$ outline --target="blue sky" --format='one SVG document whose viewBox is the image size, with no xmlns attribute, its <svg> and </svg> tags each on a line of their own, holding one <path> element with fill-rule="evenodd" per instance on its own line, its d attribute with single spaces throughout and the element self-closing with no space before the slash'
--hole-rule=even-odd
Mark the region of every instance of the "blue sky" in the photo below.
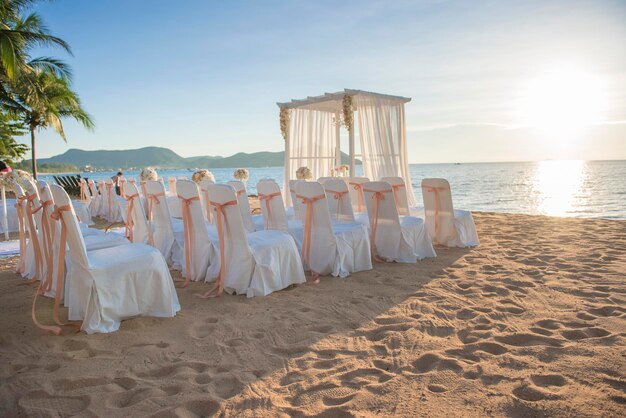
<svg viewBox="0 0 626 418">
<path fill-rule="evenodd" d="M 68 120 L 66 124 L 68 145 L 49 131 L 39 134 L 39 156 L 46 157 L 64 152 L 67 148 L 96 149 L 125 149 L 152 145 L 168 147 L 182 155 L 228 155 L 241 151 L 282 150 L 276 102 L 350 88 L 413 97 L 406 107 L 410 162 L 494 161 L 531 160 L 550 158 L 626 159 L 626 7 L 623 1 L 310 1 L 104 1 L 60 0 L 41 4 L 36 8 L 53 33 L 67 40 L 73 48 L 73 58 L 54 51 L 73 65 L 76 89 L 96 122 L 96 131 L 88 132 Z M 549 135 L 519 123 L 519 99 L 527 82 L 556 68 L 573 68 L 602 80 L 607 103 L 600 122 L 580 130 L 566 140 L 552 141 Z"/>
</svg>

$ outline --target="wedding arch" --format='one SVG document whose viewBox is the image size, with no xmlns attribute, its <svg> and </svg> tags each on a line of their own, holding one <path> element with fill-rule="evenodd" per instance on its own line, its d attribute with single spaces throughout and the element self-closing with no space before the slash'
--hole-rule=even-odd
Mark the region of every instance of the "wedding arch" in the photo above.
<svg viewBox="0 0 626 418">
<path fill-rule="evenodd" d="M 374 180 L 384 177 L 398 176 L 404 178 L 410 207 L 416 205 L 408 165 L 404 104 L 410 101 L 410 98 L 382 94 L 358 90 L 345 89 L 339 92 L 281 103 L 277 103 L 280 109 L 280 129 L 285 142 L 284 170 L 285 190 L 288 190 L 288 181 L 295 178 L 296 169 L 303 166 L 309 167 L 315 178 L 331 175 L 335 167 L 341 165 L 341 151 L 340 130 L 342 125 L 347 129 L 349 137 L 349 170 L 351 175 L 355 175 L 355 162 L 358 157 L 362 162 L 364 176 Z M 360 153 L 356 154 L 355 143 L 355 115 L 357 120 Z M 285 192 L 285 198 L 290 202 L 290 194 Z"/>
</svg>

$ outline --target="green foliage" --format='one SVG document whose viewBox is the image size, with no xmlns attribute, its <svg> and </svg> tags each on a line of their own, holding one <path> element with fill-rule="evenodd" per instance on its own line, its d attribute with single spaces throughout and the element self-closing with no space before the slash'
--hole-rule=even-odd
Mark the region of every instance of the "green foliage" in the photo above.
<svg viewBox="0 0 626 418">
<path fill-rule="evenodd" d="M 47 162 L 49 163 L 44 163 L 38 164 L 38 171 L 42 173 L 73 173 L 81 171 L 76 165 L 69 163 Z M 17 164 L 15 168 L 24 170 L 30 172 L 31 160 L 24 160 Z"/>
<path fill-rule="evenodd" d="M 24 135 L 27 131 L 24 122 L 16 118 L 15 116 L 3 111 L 0 108 L 0 159 L 14 166 L 15 161 L 22 159 L 28 150 L 28 146 L 18 143 L 13 137 Z"/>
</svg>

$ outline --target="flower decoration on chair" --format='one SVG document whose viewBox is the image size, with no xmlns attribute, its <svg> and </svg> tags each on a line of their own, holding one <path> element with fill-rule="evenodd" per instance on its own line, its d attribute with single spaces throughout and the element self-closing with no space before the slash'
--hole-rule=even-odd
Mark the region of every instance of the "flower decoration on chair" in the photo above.
<svg viewBox="0 0 626 418">
<path fill-rule="evenodd" d="M 290 110 L 285 107 L 280 107 L 280 126 L 281 134 L 284 140 L 287 140 L 288 134 L 289 125 L 290 117 Z"/>
<path fill-rule="evenodd" d="M 205 169 L 201 169 L 196 171 L 192 174 L 192 181 L 193 181 L 198 184 L 203 180 L 208 180 L 214 182 L 215 182 L 215 178 L 213 174 L 209 171 Z"/>
<path fill-rule="evenodd" d="M 344 95 L 342 102 L 343 112 L 343 123 L 346 128 L 350 131 L 353 125 L 353 114 L 354 110 L 353 109 L 352 96 Z"/>
<path fill-rule="evenodd" d="M 299 180 L 309 180 L 313 178 L 311 170 L 307 167 L 305 166 L 297 169 L 296 174 L 296 178 Z"/>
<path fill-rule="evenodd" d="M 147 167 L 141 170 L 140 177 L 141 181 L 157 181 L 158 179 L 158 175 L 156 170 L 152 167 Z"/>
<path fill-rule="evenodd" d="M 343 177 L 347 177 L 349 172 L 349 166 L 346 164 L 342 164 L 334 168 L 335 171 L 338 176 Z"/>
<path fill-rule="evenodd" d="M 235 179 L 245 182 L 249 179 L 249 173 L 247 169 L 243 168 L 236 169 L 233 175 Z"/>
<path fill-rule="evenodd" d="M 13 191 L 13 186 L 15 180 L 20 186 L 25 187 L 26 181 L 28 179 L 32 179 L 32 176 L 27 172 L 19 169 L 15 169 L 14 171 L 2 173 L 0 176 L 0 185 L 4 187 L 7 190 Z"/>
</svg>

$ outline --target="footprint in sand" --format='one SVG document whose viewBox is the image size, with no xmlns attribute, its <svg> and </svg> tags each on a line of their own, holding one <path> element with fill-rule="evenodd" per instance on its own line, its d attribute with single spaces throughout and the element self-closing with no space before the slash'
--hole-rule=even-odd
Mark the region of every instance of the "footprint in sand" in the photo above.
<svg viewBox="0 0 626 418">
<path fill-rule="evenodd" d="M 536 386 L 543 387 L 547 387 L 554 386 L 559 387 L 566 386 L 567 382 L 566 378 L 561 375 L 555 374 L 548 374 L 546 375 L 532 375 L 531 380 Z"/>
<path fill-rule="evenodd" d="M 560 333 L 567 339 L 571 341 L 576 341 L 585 339 L 605 337 L 611 334 L 610 332 L 602 328 L 598 327 L 590 327 L 590 328 L 570 330 L 565 330 Z"/>
<path fill-rule="evenodd" d="M 67 416 L 74 415 L 86 409 L 89 404 L 89 398 L 85 396 L 80 396 L 72 397 L 51 395 L 44 391 L 33 391 L 27 393 L 18 400 L 19 406 L 29 415 L 45 414 L 50 413 L 60 416 Z"/>
<path fill-rule="evenodd" d="M 434 353 L 428 353 L 423 355 L 413 362 L 412 364 L 417 374 L 422 374 L 430 372 L 434 370 L 440 371 L 445 370 L 449 370 L 457 374 L 461 374 L 463 372 L 463 368 L 457 360 L 450 358 L 446 358 Z"/>
</svg>

